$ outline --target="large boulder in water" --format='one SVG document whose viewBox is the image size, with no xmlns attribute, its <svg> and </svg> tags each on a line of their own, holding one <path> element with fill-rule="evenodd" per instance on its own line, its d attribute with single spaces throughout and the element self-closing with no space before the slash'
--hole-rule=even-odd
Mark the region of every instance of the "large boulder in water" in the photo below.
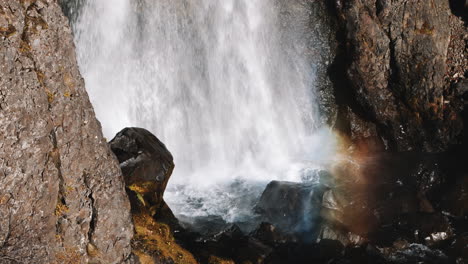
<svg viewBox="0 0 468 264">
<path fill-rule="evenodd" d="M 261 197 L 256 207 L 256 212 L 259 213 L 264 221 L 271 223 L 283 231 L 293 233 L 300 233 L 312 231 L 319 218 L 322 199 L 324 189 L 320 184 L 306 183 L 297 183 L 289 182 L 273 181 L 268 184 Z"/>
<path fill-rule="evenodd" d="M 147 130 L 142 128 L 125 128 L 116 135 L 109 143 L 112 150 L 118 158 L 124 177 L 127 188 L 131 191 L 129 196 L 136 198 L 138 204 L 149 208 L 152 207 L 156 210 L 163 206 L 163 194 L 174 167 L 173 157 L 162 142 L 155 136 Z"/>
</svg>

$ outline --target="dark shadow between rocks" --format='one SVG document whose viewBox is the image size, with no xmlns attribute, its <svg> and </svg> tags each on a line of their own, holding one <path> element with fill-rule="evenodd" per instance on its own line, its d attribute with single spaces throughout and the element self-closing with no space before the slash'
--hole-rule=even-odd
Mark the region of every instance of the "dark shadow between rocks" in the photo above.
<svg viewBox="0 0 468 264">
<path fill-rule="evenodd" d="M 467 215 L 468 165 L 463 161 L 467 154 L 465 149 L 454 149 L 445 153 L 427 154 L 417 152 L 389 153 L 355 158 L 336 165 L 330 172 L 322 171 L 317 173 L 319 181 L 298 183 L 272 181 L 265 189 L 255 209 L 259 214 L 259 221 L 264 221 L 251 233 L 244 233 L 238 225 L 227 223 L 219 217 L 179 219 L 192 224 L 182 227 L 162 198 L 165 186 L 174 166 L 171 155 L 160 141 L 146 130 L 134 128 L 126 128 L 109 143 L 118 156 L 125 176 L 135 227 L 135 237 L 132 243 L 134 254 L 140 259 L 150 258 L 161 263 L 178 263 L 172 261 L 181 258 L 187 263 L 256 263 L 261 264 L 316 263 L 454 263 L 468 256 L 466 245 L 468 227 Z"/>
</svg>

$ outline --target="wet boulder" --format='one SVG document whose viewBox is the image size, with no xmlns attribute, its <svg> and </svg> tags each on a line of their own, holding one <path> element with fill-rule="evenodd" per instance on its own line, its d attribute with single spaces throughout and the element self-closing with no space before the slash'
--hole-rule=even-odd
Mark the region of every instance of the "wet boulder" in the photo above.
<svg viewBox="0 0 468 264">
<path fill-rule="evenodd" d="M 300 183 L 273 181 L 268 185 L 262 194 L 258 203 L 255 208 L 256 212 L 260 214 L 263 221 L 271 223 L 281 230 L 288 233 L 309 233 L 314 230 L 314 226 L 319 219 L 319 216 L 324 187 L 318 184 L 310 183 Z"/>
<path fill-rule="evenodd" d="M 116 135 L 109 143 L 112 150 L 118 158 L 120 164 L 131 201 L 134 209 L 143 205 L 143 207 L 150 208 L 153 212 L 158 209 L 165 206 L 163 199 L 163 195 L 170 176 L 174 168 L 174 164 L 172 155 L 161 141 L 147 130 L 142 128 L 125 128 Z"/>
</svg>

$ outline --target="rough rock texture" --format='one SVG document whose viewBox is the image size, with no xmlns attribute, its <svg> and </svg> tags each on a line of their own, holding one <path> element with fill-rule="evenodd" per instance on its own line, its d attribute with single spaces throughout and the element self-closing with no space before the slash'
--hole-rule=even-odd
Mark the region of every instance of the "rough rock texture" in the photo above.
<svg viewBox="0 0 468 264">
<path fill-rule="evenodd" d="M 181 228 L 172 212 L 163 199 L 165 189 L 174 168 L 174 164 L 172 155 L 161 141 L 148 130 L 141 128 L 126 128 L 121 131 L 110 141 L 109 145 L 119 160 L 125 181 L 127 192 L 131 202 L 133 222 L 135 227 L 135 235 L 132 241 L 133 253 L 142 264 L 159 263 L 182 263 L 186 264 L 197 263 L 192 254 L 179 245 L 174 236 L 175 231 L 180 232 Z"/>
<path fill-rule="evenodd" d="M 457 44 L 465 38 L 466 30 L 459 19 L 452 15 L 448 1 L 430 1 L 382 0 L 374 1 L 364 0 L 338 1 L 335 7 L 336 14 L 340 21 L 340 29 L 342 54 L 335 59 L 335 68 L 344 74 L 334 77 L 347 81 L 336 88 L 337 100 L 340 110 L 340 128 L 356 142 L 372 138 L 371 148 L 402 151 L 415 150 L 434 152 L 446 150 L 449 146 L 460 142 L 460 135 L 463 128 L 462 119 L 460 114 L 463 109 L 462 98 L 453 84 L 465 78 L 467 64 L 462 58 L 468 56 L 466 46 Z"/>
<path fill-rule="evenodd" d="M 147 130 L 142 128 L 125 128 L 116 135 L 109 143 L 111 149 L 118 158 L 124 177 L 126 185 L 133 193 L 138 193 L 139 199 L 143 199 L 148 207 L 154 207 L 154 210 L 159 210 L 164 203 L 163 196 L 166 186 L 174 168 L 174 164 L 172 156 L 163 143 Z"/>
<path fill-rule="evenodd" d="M 333 127 L 337 120 L 338 108 L 335 102 L 337 99 L 333 87 L 336 82 L 335 73 L 333 66 L 333 61 L 337 55 L 338 49 L 337 28 L 338 20 L 331 12 L 329 6 L 329 1 L 309 0 L 307 8 L 309 15 L 308 20 L 309 42 L 310 44 L 307 56 L 310 56 L 310 60 L 314 63 L 313 68 L 315 76 L 314 85 L 315 85 L 318 108 L 321 120 L 324 124 L 328 124 Z"/>
<path fill-rule="evenodd" d="M 78 13 L 80 9 L 86 2 L 86 0 L 58 0 L 59 3 L 65 15 L 69 20 L 72 25 L 75 23 L 79 13 Z"/>
<path fill-rule="evenodd" d="M 317 109 L 320 114 L 320 122 L 324 124 L 328 123 L 334 125 L 338 111 L 335 101 L 335 95 L 333 89 L 333 78 L 329 73 L 329 68 L 333 61 L 336 55 L 338 45 L 336 37 L 337 19 L 330 11 L 328 7 L 328 1 L 318 0 L 276 0 L 279 8 L 279 16 L 282 39 L 297 40 L 298 49 L 304 50 L 302 56 L 306 57 L 307 61 L 311 62 L 310 66 L 314 75 L 314 79 L 313 84 L 317 99 Z M 304 42 L 307 47 L 303 48 Z"/>
<path fill-rule="evenodd" d="M 100 124 L 96 119 L 76 63 L 73 41 L 68 23 L 56 1 L 48 0 L 26 0 L 18 1 L 0 0 L 0 197 L 0 263 L 122 263 L 131 253 L 130 242 L 133 232 L 130 214 L 130 204 L 125 193 L 123 177 L 117 162 L 102 135 Z"/>
<path fill-rule="evenodd" d="M 366 239 L 368 243 L 384 247 L 384 260 L 392 262 L 415 261 L 432 261 L 445 264 L 446 259 L 426 254 L 426 248 L 439 249 L 449 257 L 449 262 L 463 261 L 468 252 L 468 248 L 459 246 L 466 241 L 467 211 L 468 169 L 465 161 L 468 143 L 468 33 L 466 21 L 466 1 L 351 0 L 347 1 L 336 0 L 331 9 L 338 21 L 336 30 L 339 47 L 329 73 L 333 81 L 336 106 L 338 110 L 337 122 L 328 122 L 342 132 L 346 149 L 341 150 L 348 155 L 333 171 L 333 183 L 323 196 L 323 208 L 321 215 L 330 225 L 325 228 L 322 234 L 325 238 L 343 240 L 339 235 L 349 231 Z M 401 245 L 407 243 L 417 243 L 424 246 Z M 410 250 L 411 254 L 401 253 Z"/>
</svg>

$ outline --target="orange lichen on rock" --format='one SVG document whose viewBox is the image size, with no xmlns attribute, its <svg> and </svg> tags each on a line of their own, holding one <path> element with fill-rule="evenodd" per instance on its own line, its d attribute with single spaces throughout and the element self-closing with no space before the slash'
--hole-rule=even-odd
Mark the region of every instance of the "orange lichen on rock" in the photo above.
<svg viewBox="0 0 468 264">
<path fill-rule="evenodd" d="M 59 201 L 56 206 L 54 213 L 57 216 L 61 216 L 65 214 L 69 211 L 69 208 L 64 204 L 60 201 Z"/>
<path fill-rule="evenodd" d="M 55 260 L 54 264 L 75 264 L 80 263 L 81 254 L 80 254 L 78 249 L 76 248 L 72 248 L 66 247 L 64 251 L 57 252 L 55 255 L 56 260 Z"/>
<path fill-rule="evenodd" d="M 166 224 L 155 221 L 148 213 L 142 212 L 133 216 L 133 218 L 135 229 L 135 235 L 133 241 L 133 253 L 139 258 L 140 262 L 145 264 L 158 263 L 157 260 L 171 260 L 176 264 L 194 264 L 198 263 L 190 252 L 178 245 L 173 236 L 171 228 Z"/>
<path fill-rule="evenodd" d="M 7 38 L 8 38 L 15 34 L 16 32 L 16 28 L 12 25 L 11 24 L 7 26 L 9 27 L 0 27 L 0 36 Z"/>
<path fill-rule="evenodd" d="M 133 250 L 133 254 L 134 252 L 135 256 L 137 256 L 140 263 L 145 264 L 155 264 L 155 261 L 153 257 L 146 253 L 138 250 Z"/>
</svg>

